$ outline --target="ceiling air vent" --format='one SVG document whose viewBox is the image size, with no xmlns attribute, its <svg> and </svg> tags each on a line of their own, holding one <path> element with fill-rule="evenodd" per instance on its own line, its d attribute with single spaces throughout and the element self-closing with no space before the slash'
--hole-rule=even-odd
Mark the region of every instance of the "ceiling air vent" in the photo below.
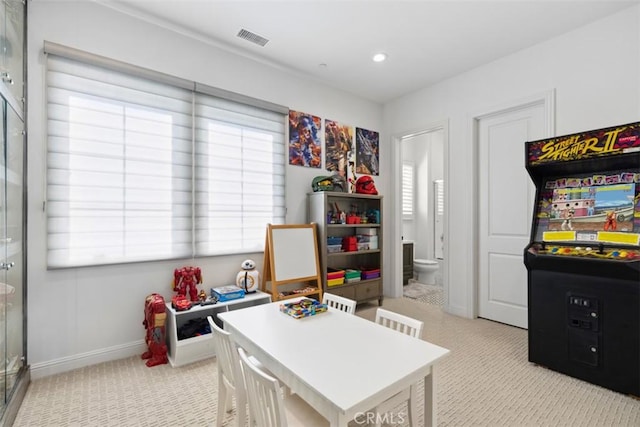
<svg viewBox="0 0 640 427">
<path fill-rule="evenodd" d="M 269 42 L 269 40 L 263 37 L 245 29 L 242 29 L 238 32 L 237 37 L 238 37 L 263 47 Z"/>
</svg>

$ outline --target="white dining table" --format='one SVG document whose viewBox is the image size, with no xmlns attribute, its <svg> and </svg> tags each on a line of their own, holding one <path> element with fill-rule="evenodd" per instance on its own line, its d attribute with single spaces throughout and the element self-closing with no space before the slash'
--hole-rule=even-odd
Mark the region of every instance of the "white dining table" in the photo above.
<svg viewBox="0 0 640 427">
<path fill-rule="evenodd" d="M 397 393 L 424 379 L 424 426 L 436 426 L 435 372 L 437 363 L 449 353 L 447 349 L 379 325 L 369 320 L 334 309 L 308 317 L 296 319 L 280 311 L 280 305 L 284 302 L 280 301 L 218 314 L 234 341 L 257 359 L 279 379 L 329 421 L 332 427 L 345 427 L 352 419 L 361 424 L 376 406 Z M 398 414 L 406 420 L 407 414 Z M 393 421 L 387 417 L 385 421 Z"/>
</svg>

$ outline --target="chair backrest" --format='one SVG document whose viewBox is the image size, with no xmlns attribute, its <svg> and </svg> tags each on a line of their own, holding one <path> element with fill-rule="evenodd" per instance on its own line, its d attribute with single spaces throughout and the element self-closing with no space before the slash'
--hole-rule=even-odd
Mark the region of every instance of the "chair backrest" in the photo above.
<svg viewBox="0 0 640 427">
<path fill-rule="evenodd" d="M 222 329 L 216 324 L 211 316 L 206 316 L 210 326 L 214 342 L 215 352 L 217 360 L 217 366 L 222 372 L 224 380 L 233 388 L 239 387 L 243 387 L 241 374 L 239 371 L 240 368 L 235 348 L 235 344 L 231 341 L 230 333 Z"/>
<path fill-rule="evenodd" d="M 243 372 L 250 412 L 254 418 L 256 426 L 265 427 L 287 427 L 287 420 L 285 411 L 283 398 L 278 380 L 270 376 L 249 360 L 247 354 L 242 348 L 238 347 L 238 351 Z"/>
<path fill-rule="evenodd" d="M 340 296 L 324 292 L 322 300 L 322 304 L 326 304 L 330 307 L 343 311 L 350 314 L 354 314 L 356 306 L 356 301 Z"/>
<path fill-rule="evenodd" d="M 416 338 L 421 338 L 424 324 L 422 321 L 384 309 L 378 307 L 376 314 L 375 322 L 384 326 L 398 331 Z"/>
</svg>

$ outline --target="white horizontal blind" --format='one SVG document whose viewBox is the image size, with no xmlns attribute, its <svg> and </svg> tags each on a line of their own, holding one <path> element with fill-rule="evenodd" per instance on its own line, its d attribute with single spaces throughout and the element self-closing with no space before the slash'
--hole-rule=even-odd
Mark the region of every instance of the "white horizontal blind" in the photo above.
<svg viewBox="0 0 640 427">
<path fill-rule="evenodd" d="M 414 165 L 410 162 L 403 162 L 402 169 L 402 213 L 404 221 L 413 219 L 414 211 Z"/>
<path fill-rule="evenodd" d="M 260 251 L 264 250 L 266 224 L 284 224 L 285 216 L 285 115 L 204 94 L 196 94 L 195 141 L 195 189 L 195 234 L 197 255 L 211 255 Z"/>
<path fill-rule="evenodd" d="M 442 179 L 434 180 L 435 191 L 436 197 L 436 215 L 444 215 L 444 182 Z"/>
<path fill-rule="evenodd" d="M 187 90 L 52 55 L 47 55 L 48 141 L 47 176 L 48 267 L 63 267 L 188 257 L 192 254 L 192 92 Z"/>
</svg>

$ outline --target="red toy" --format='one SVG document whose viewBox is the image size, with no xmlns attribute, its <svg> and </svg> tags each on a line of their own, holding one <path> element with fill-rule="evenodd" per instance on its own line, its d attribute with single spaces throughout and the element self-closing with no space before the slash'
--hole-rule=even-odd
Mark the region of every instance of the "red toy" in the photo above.
<svg viewBox="0 0 640 427">
<path fill-rule="evenodd" d="M 172 305 L 173 308 L 177 311 L 182 311 L 190 309 L 192 307 L 192 303 L 186 298 L 186 296 L 178 294 L 173 296 L 171 301 Z"/>
<path fill-rule="evenodd" d="M 355 184 L 356 188 L 356 193 L 365 194 L 377 195 L 378 193 L 373 179 L 369 176 L 362 176 L 358 178 Z"/>
<path fill-rule="evenodd" d="M 175 269 L 174 274 L 173 290 L 179 294 L 177 295 L 186 296 L 189 292 L 190 301 L 195 302 L 199 301 L 198 294 L 197 284 L 202 283 L 202 277 L 200 268 L 189 266 L 179 269 Z"/>
<path fill-rule="evenodd" d="M 148 347 L 148 351 L 144 352 L 141 357 L 143 359 L 148 359 L 146 364 L 149 368 L 161 364 L 166 364 L 168 361 L 167 352 L 167 348 L 165 340 L 165 323 L 166 319 L 165 306 L 165 299 L 160 295 L 155 293 L 146 297 L 144 312 L 145 317 L 143 324 L 146 329 L 146 334 L 145 341 Z"/>
</svg>

